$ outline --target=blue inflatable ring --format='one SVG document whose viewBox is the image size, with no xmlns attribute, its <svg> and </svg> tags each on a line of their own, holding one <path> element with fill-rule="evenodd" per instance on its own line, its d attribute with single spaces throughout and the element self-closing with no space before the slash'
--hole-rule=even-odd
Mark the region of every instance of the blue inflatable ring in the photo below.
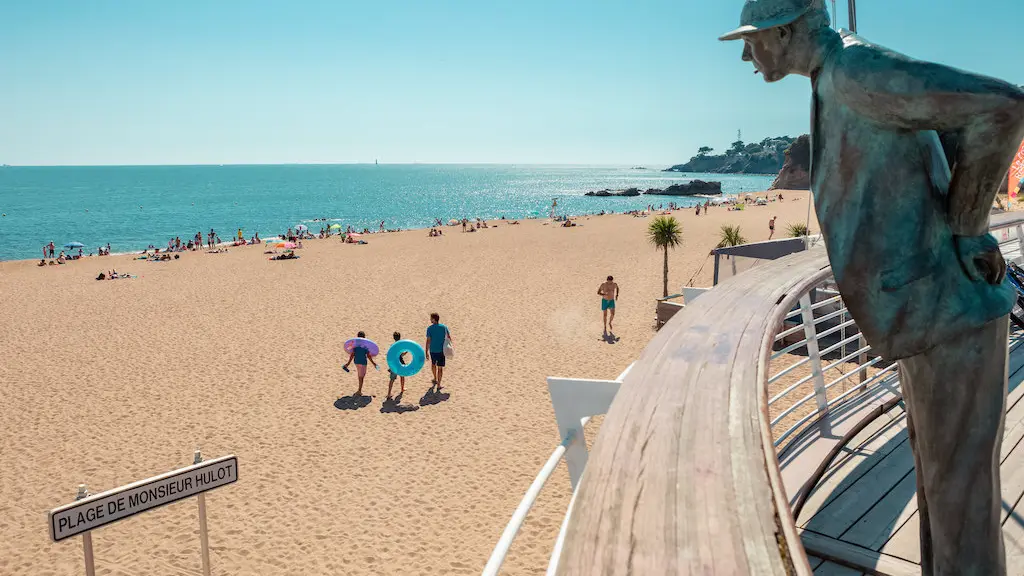
<svg viewBox="0 0 1024 576">
<path fill-rule="evenodd" d="M 397 375 L 403 377 L 410 377 L 415 375 L 423 368 L 425 361 L 425 352 L 422 346 L 415 341 L 403 339 L 397 342 L 390 347 L 387 353 L 387 360 L 388 368 Z M 408 352 L 412 358 L 408 364 L 403 364 L 400 359 L 402 354 Z"/>
</svg>

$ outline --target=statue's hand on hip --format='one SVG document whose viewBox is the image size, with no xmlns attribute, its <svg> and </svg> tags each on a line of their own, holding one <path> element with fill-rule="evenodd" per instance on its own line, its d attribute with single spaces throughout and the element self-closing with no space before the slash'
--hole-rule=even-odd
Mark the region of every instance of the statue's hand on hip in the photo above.
<svg viewBox="0 0 1024 576">
<path fill-rule="evenodd" d="M 964 272 L 972 282 L 984 281 L 995 286 L 1003 282 L 1006 271 L 1006 265 L 997 241 L 994 237 L 987 233 L 980 236 L 954 236 L 953 238 L 959 261 Z"/>
</svg>

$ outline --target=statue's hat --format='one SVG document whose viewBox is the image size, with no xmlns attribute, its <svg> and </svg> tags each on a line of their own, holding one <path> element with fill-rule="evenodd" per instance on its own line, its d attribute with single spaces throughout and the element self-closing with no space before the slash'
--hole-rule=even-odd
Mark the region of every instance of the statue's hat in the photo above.
<svg viewBox="0 0 1024 576">
<path fill-rule="evenodd" d="M 744 35 L 782 26 L 788 25 L 814 9 L 824 7 L 822 0 L 746 0 L 741 15 L 740 27 L 719 37 L 722 41 L 739 39 Z"/>
</svg>

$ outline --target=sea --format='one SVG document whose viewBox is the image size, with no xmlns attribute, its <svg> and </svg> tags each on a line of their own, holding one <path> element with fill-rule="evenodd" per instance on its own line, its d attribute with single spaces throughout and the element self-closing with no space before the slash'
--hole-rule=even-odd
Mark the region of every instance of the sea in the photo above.
<svg viewBox="0 0 1024 576">
<path fill-rule="evenodd" d="M 110 243 L 113 253 L 137 251 L 152 245 L 163 247 L 176 236 L 186 240 L 213 228 L 223 241 L 230 241 L 241 227 L 247 239 L 258 232 L 261 238 L 278 235 L 302 223 L 314 234 L 333 223 L 377 231 L 382 220 L 387 229 L 422 228 L 461 217 L 485 219 L 547 217 L 556 198 L 558 215 L 583 215 L 606 211 L 620 212 L 673 202 L 689 207 L 699 200 L 685 197 L 643 196 L 628 198 L 585 197 L 584 192 L 604 189 L 659 188 L 696 179 L 720 181 L 726 195 L 766 190 L 773 176 L 672 173 L 658 169 L 621 166 L 482 165 L 217 165 L 183 166 L 0 167 L 0 260 L 40 258 L 42 245 L 52 241 L 58 247 L 74 242 L 84 243 L 86 254 Z"/>
</svg>

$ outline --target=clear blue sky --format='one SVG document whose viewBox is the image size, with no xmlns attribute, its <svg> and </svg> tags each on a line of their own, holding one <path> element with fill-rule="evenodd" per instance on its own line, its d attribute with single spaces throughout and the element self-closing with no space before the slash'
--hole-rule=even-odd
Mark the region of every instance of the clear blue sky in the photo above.
<svg viewBox="0 0 1024 576">
<path fill-rule="evenodd" d="M 717 35 L 737 25 L 742 0 L 520 0 L 296 1 L 0 0 L 0 162 L 14 165 L 347 162 L 446 162 L 668 164 L 687 160 L 701 144 L 723 149 L 742 128 L 745 141 L 807 132 L 809 82 L 799 77 L 768 86 L 740 58 L 741 43 L 718 43 Z M 1016 21 L 1023 11 L 1016 0 L 859 0 L 858 29 L 868 39 L 906 53 L 1024 84 L 1024 45 Z M 847 26 L 845 0 L 838 0 L 840 26 Z"/>
</svg>

